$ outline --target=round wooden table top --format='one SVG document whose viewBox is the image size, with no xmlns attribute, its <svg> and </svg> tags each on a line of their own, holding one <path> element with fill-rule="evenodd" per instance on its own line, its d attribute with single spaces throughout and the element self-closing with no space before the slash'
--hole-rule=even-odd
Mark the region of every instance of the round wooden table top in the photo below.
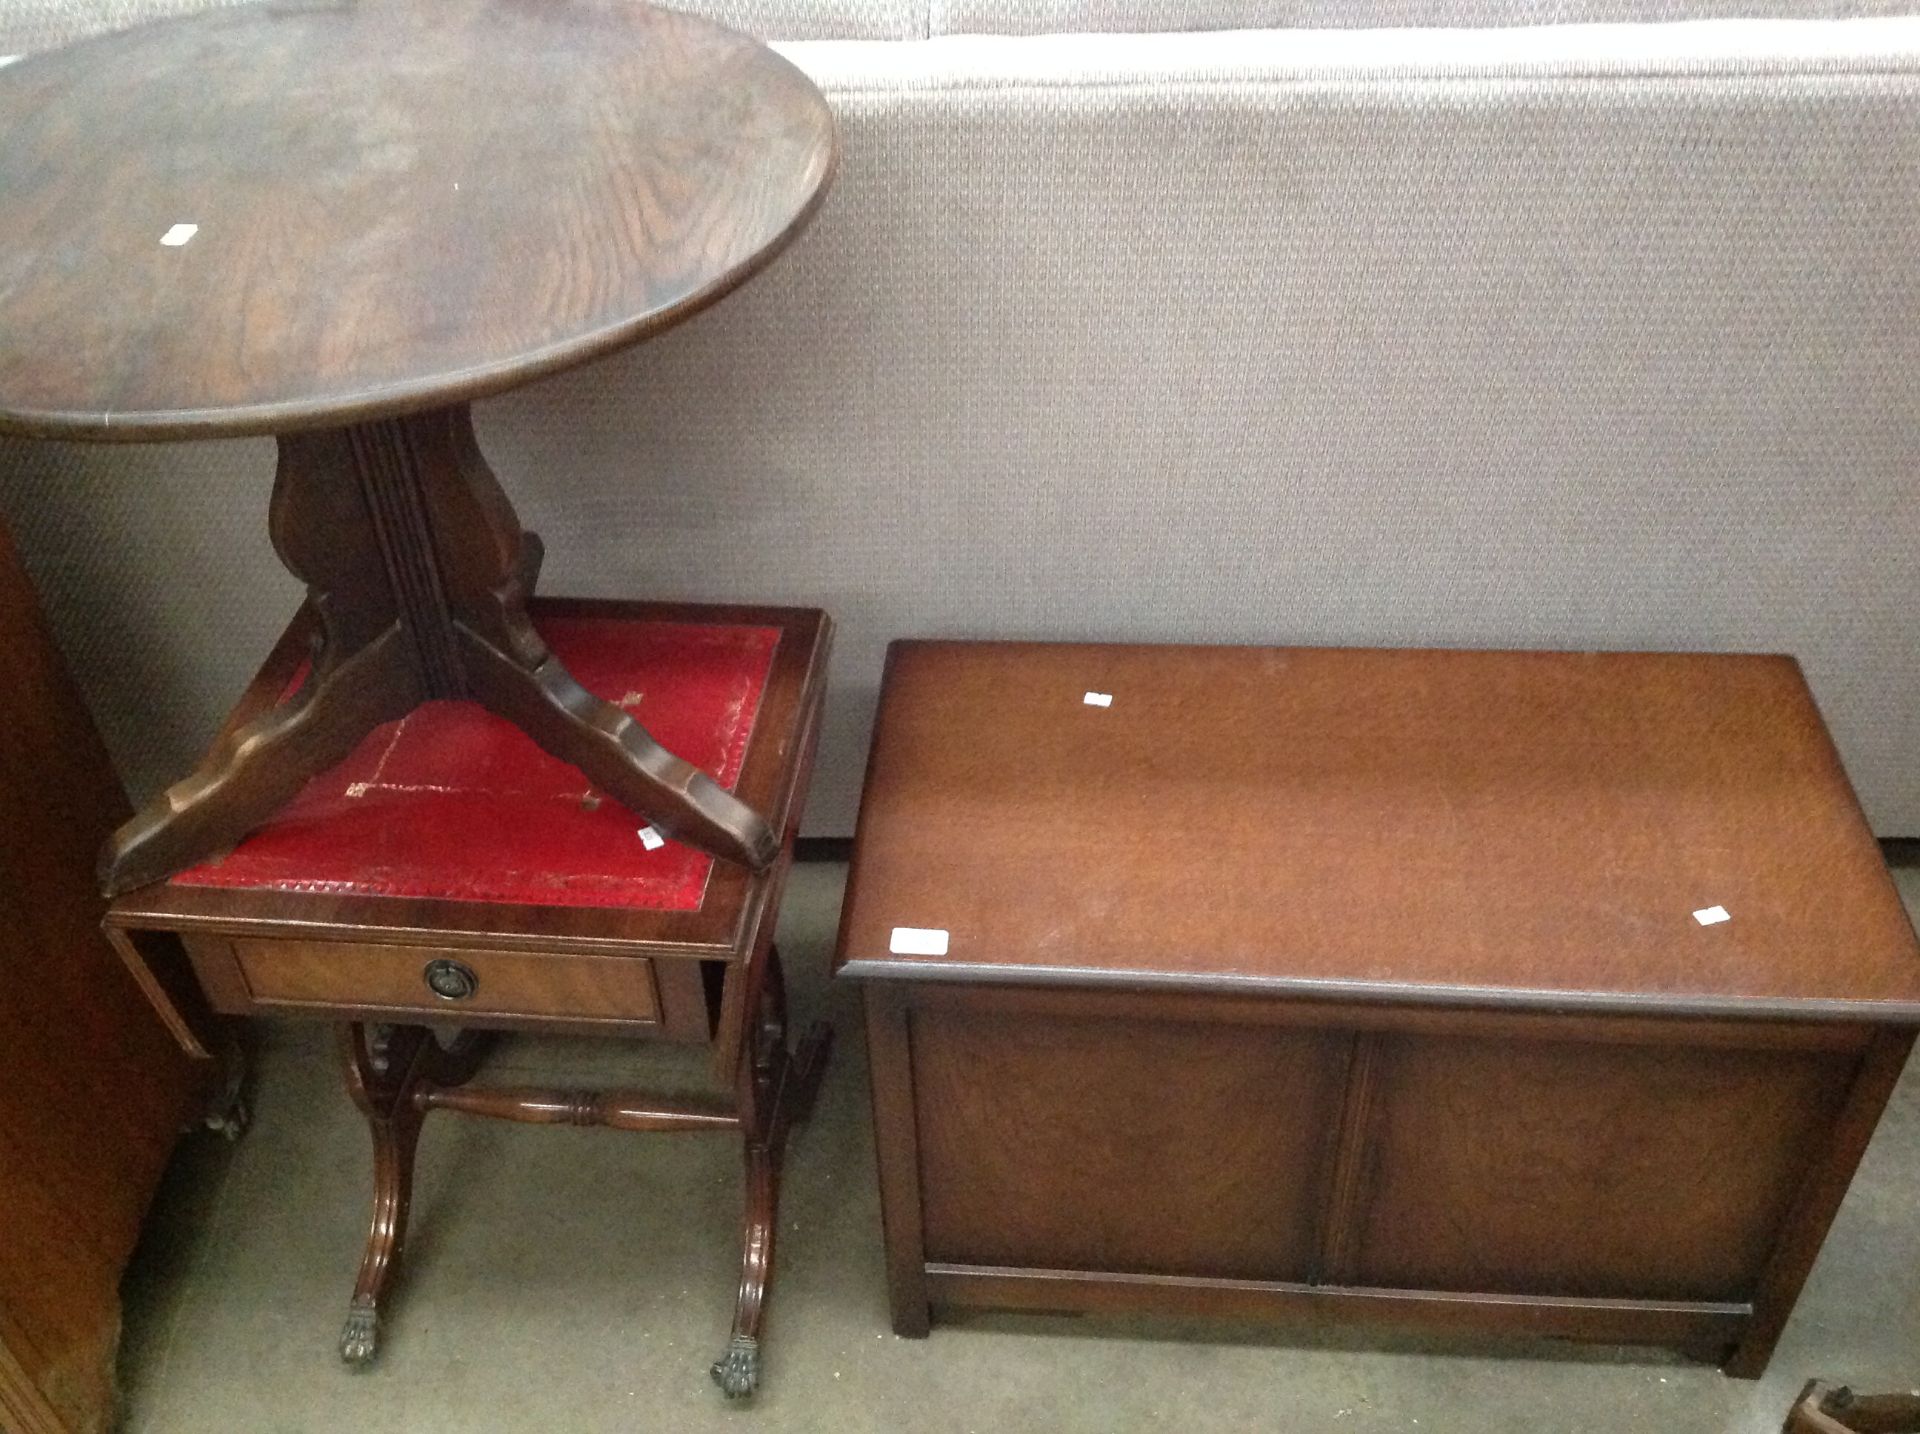
<svg viewBox="0 0 1920 1434">
<path fill-rule="evenodd" d="M 140 27 L 0 67 L 0 432 L 96 439 L 188 438 L 285 431 L 393 415 L 484 395 L 618 348 L 692 313 L 744 281 L 796 235 L 822 198 L 836 158 L 833 122 L 822 96 L 798 69 L 754 40 L 696 18 L 629 0 L 319 0 L 250 6 Z"/>
</svg>

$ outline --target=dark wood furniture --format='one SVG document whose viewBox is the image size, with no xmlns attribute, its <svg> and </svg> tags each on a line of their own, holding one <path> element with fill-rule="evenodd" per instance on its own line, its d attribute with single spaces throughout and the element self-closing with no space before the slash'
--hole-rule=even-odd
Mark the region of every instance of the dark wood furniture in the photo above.
<svg viewBox="0 0 1920 1434">
<path fill-rule="evenodd" d="M 894 1328 L 924 1335 L 932 1306 L 1124 1309 L 1380 1322 L 1677 1346 L 1746 1377 L 1763 1369 L 1920 1024 L 1920 949 L 1796 664 L 1784 657 L 898 643 L 889 655 L 836 965 L 864 985 Z"/>
<path fill-rule="evenodd" d="M 375 1195 L 369 1237 L 340 1347 L 346 1361 L 370 1360 L 405 1238 L 414 1147 L 427 1112 L 445 1110 L 544 1124 L 603 1125 L 630 1131 L 738 1131 L 746 1158 L 742 1272 L 731 1341 L 712 1373 L 729 1396 L 753 1390 L 775 1237 L 779 1169 L 788 1129 L 807 1109 L 831 1039 L 823 1026 L 790 1049 L 774 928 L 817 739 L 829 638 L 826 615 L 806 610 L 535 600 L 532 609 L 570 665 L 616 710 L 661 708 L 661 732 L 706 762 L 781 834 L 776 862 L 755 873 L 659 837 L 508 723 L 470 704 L 431 703 L 380 729 L 229 854 L 117 899 L 106 917 L 112 936 L 187 1050 L 200 1051 L 209 1015 L 298 1015 L 338 1021 L 347 1086 L 373 1131 Z M 594 1033 L 706 1044 L 727 1099 L 689 1105 L 637 1092 L 471 1087 L 489 1032 L 505 1029 Z M 231 719 L 232 732 L 299 700 L 305 684 L 326 679 L 308 659 L 316 616 L 307 610 L 283 638 Z"/>
<path fill-rule="evenodd" d="M 662 830 L 758 871 L 780 847 L 770 823 L 573 680 L 526 618 L 541 555 L 474 443 L 468 401 L 618 349 L 700 310 L 758 271 L 802 228 L 822 198 L 835 160 L 833 124 L 821 95 L 795 67 L 752 40 L 694 17 L 625 0 L 359 0 L 231 8 L 106 36 L 0 68 L 0 433 L 107 441 L 280 435 L 271 538 L 321 615 L 316 682 L 216 745 L 200 767 L 121 827 L 101 860 L 110 894 L 158 879 L 232 843 L 378 726 L 433 698 L 470 698 L 503 715 Z"/>
<path fill-rule="evenodd" d="M 1861 1395 L 1844 1386 L 1834 1387 L 1814 1380 L 1805 1387 L 1782 1427 L 1782 1434 L 1920 1434 L 1920 1391 Z"/>
<path fill-rule="evenodd" d="M 121 1327 L 119 1279 L 176 1139 L 212 1072 L 177 1050 L 98 930 L 103 903 L 92 881 L 93 853 L 126 811 L 126 802 L 93 726 L 55 650 L 34 594 L 4 529 L 0 532 L 0 721 L 0 931 L 0 1236 L 0 1427 L 12 1434 L 99 1434 L 114 1425 L 114 1361 Z"/>
</svg>

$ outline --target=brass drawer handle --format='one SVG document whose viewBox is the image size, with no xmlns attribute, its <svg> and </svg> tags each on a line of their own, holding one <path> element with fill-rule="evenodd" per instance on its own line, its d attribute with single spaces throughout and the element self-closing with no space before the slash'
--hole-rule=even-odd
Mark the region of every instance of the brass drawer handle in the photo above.
<svg viewBox="0 0 1920 1434">
<path fill-rule="evenodd" d="M 427 962 L 423 972 L 425 983 L 435 996 L 448 1001 L 468 1000 L 476 991 L 479 983 L 476 973 L 462 962 L 442 958 Z"/>
</svg>

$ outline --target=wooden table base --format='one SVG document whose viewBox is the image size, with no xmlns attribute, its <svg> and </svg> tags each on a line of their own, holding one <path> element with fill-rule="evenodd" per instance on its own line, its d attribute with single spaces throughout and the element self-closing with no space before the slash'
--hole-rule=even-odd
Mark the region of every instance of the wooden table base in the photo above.
<svg viewBox="0 0 1920 1434">
<path fill-rule="evenodd" d="M 221 738 L 194 772 L 159 796 L 117 831 L 102 856 L 100 881 L 109 896 L 155 881 L 232 845 L 298 792 L 309 778 L 348 756 L 371 729 L 435 698 L 467 698 L 506 718 L 664 833 L 753 870 L 764 870 L 778 853 L 778 839 L 762 817 L 695 767 L 663 749 L 626 712 L 584 690 L 553 656 L 526 615 L 543 551 L 536 535 L 524 531 L 475 440 L 466 404 L 408 417 L 282 436 L 270 517 L 272 540 L 285 565 L 306 583 L 323 627 L 307 681 L 291 699 Z"/>
<path fill-rule="evenodd" d="M 728 1398 L 749 1396 L 758 1385 L 760 1339 L 772 1273 L 780 1174 L 788 1132 L 808 1115 L 831 1048 L 831 1028 L 815 1024 L 792 1050 L 788 1045 L 784 988 L 777 953 L 769 953 L 764 984 L 755 996 L 756 1032 L 736 1076 L 733 1109 L 661 1101 L 638 1092 L 471 1086 L 494 1033 L 466 1031 L 444 1048 L 425 1026 L 341 1025 L 340 1046 L 348 1091 L 369 1121 L 374 1153 L 374 1198 L 367 1244 L 340 1339 L 340 1356 L 350 1364 L 366 1364 L 377 1354 L 383 1308 L 398 1273 L 407 1229 L 417 1139 L 427 1111 L 442 1109 L 526 1123 L 598 1126 L 637 1131 L 739 1131 L 743 1138 L 745 1186 L 741 1276 L 730 1339 L 709 1373 Z"/>
</svg>

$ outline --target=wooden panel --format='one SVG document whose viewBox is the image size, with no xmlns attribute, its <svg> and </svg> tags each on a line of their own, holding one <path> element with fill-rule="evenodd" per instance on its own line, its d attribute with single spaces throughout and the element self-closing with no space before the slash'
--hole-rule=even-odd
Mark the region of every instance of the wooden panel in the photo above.
<svg viewBox="0 0 1920 1434">
<path fill-rule="evenodd" d="M 715 1039 L 716 1003 L 710 1003 L 701 963 L 693 960 L 664 960 L 653 965 L 653 975 L 659 1006 L 660 1034 L 674 1040 L 703 1044 Z"/>
<path fill-rule="evenodd" d="M 1728 1300 L 1751 1295 L 1783 1219 L 1847 1094 L 1859 1058 L 1844 1052 L 1708 1050 L 1399 1036 L 1379 1038 L 1370 1167 L 1353 1278 L 1368 1285 L 1549 1295 Z"/>
<path fill-rule="evenodd" d="M 1866 1051 L 1848 1095 L 1807 1178 L 1801 1184 L 1755 1291 L 1755 1317 L 1722 1369 L 1734 1377 L 1757 1378 L 1763 1373 L 1881 1116 L 1910 1055 L 1915 1035 L 1912 1031 L 1882 1031 Z"/>
<path fill-rule="evenodd" d="M 70 1205 L 71 1192 L 36 1176 L 33 1147 L 10 1138 L 0 1138 L 0 1200 L 9 1234 L 4 1255 L 0 1335 L 28 1381 L 69 1426 L 77 1430 L 105 1430 L 111 1426 L 114 1407 L 113 1363 L 120 1332 L 119 1276 L 129 1250 L 107 1251 L 98 1246 L 96 1228 L 103 1199 Z"/>
<path fill-rule="evenodd" d="M 896 1335 L 918 1338 L 928 1336 L 930 1323 L 925 1272 L 925 1246 L 912 1064 L 905 1002 L 898 991 L 869 987 L 864 994 L 877 1171 L 880 1187 L 891 1323 Z"/>
<path fill-rule="evenodd" d="M 659 1005 L 650 961 L 631 957 L 561 956 L 429 946 L 388 945 L 310 940 L 265 940 L 242 938 L 232 944 L 251 994 L 259 1004 L 413 1008 L 448 1020 L 470 1013 L 654 1022 L 658 1017 Z M 479 980 L 470 997 L 452 1001 L 433 994 L 422 975 L 429 961 L 454 960 L 471 969 Z"/>
<path fill-rule="evenodd" d="M 1334 1033 L 915 1010 L 910 1017 L 912 1088 L 917 1116 L 926 1257 L 933 1261 L 1304 1279 L 1314 1263 L 1317 1208 L 1349 1040 Z"/>
<path fill-rule="evenodd" d="M 0 1329 L 0 1427 L 12 1434 L 69 1434 L 60 1414 L 42 1393 L 25 1366 L 13 1352 L 13 1342 L 26 1343 Z"/>
<path fill-rule="evenodd" d="M 30 587 L 4 532 L 0 531 L 0 717 L 7 737 L 0 744 L 0 1213 L 0 1424 L 44 1428 L 50 1410 L 72 1431 L 105 1429 L 113 1417 L 112 1363 L 119 1330 L 118 1279 L 157 1181 L 196 1096 L 200 1071 L 178 1050 L 97 928 L 103 906 L 92 876 L 97 848 L 126 807 L 94 729 L 59 660 Z"/>
<path fill-rule="evenodd" d="M 32 1343 L 6 1316 L 4 1309 L 0 1309 L 0 1428 L 11 1434 L 71 1434 L 70 1430 L 23 1361 L 21 1352 L 30 1349 Z"/>
</svg>

